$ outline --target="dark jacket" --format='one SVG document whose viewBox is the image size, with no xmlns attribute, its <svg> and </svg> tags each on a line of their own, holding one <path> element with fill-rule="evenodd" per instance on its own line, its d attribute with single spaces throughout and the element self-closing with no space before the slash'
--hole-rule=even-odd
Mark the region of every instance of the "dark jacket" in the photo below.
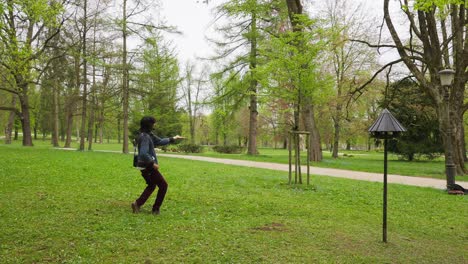
<svg viewBox="0 0 468 264">
<path fill-rule="evenodd" d="M 174 142 L 174 138 L 162 138 L 162 139 L 151 133 L 141 132 L 137 140 L 138 150 L 138 167 L 149 168 L 153 166 L 153 164 L 158 164 L 158 162 L 155 150 L 155 146 L 162 146 L 167 145 Z"/>
</svg>

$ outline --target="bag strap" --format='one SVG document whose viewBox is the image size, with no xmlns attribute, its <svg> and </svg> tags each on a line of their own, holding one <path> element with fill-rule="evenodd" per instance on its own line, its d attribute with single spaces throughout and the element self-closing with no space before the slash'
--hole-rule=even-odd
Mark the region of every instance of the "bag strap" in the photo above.
<svg viewBox="0 0 468 264">
<path fill-rule="evenodd" d="M 134 149 L 134 156 L 137 156 L 137 147 L 136 140 L 133 141 Z"/>
</svg>

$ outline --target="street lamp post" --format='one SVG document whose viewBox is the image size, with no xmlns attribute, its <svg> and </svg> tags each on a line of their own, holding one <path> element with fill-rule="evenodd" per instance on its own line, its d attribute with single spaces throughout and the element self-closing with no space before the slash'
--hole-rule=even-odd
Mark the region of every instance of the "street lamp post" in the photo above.
<svg viewBox="0 0 468 264">
<path fill-rule="evenodd" d="M 450 191 L 453 187 L 455 183 L 455 179 L 456 169 L 453 159 L 452 131 L 452 126 L 450 120 L 450 111 L 449 98 L 450 96 L 449 89 L 454 79 L 455 71 L 451 69 L 439 70 L 439 74 L 441 82 L 441 87 L 443 91 L 444 102 L 446 111 L 445 110 L 446 119 L 445 117 L 446 137 L 446 153 L 447 153 L 445 161 L 446 173 L 447 186 L 447 190 Z"/>
</svg>

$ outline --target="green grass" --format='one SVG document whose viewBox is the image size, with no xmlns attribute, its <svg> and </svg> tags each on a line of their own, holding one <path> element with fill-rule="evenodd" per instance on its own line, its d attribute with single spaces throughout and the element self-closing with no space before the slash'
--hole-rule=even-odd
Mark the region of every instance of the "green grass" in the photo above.
<svg viewBox="0 0 468 264">
<path fill-rule="evenodd" d="M 339 159 L 332 158 L 330 152 L 324 151 L 323 153 L 324 159 L 320 162 L 311 162 L 311 166 L 359 171 L 379 173 L 383 173 L 383 152 L 369 151 L 371 152 L 359 151 L 343 151 L 347 156 L 340 154 Z M 445 165 L 443 159 L 413 161 L 411 162 L 399 160 L 397 155 L 389 154 L 388 158 L 389 162 L 389 173 L 401 175 L 445 179 Z M 223 154 L 214 152 L 209 150 L 199 154 L 188 154 L 203 156 L 221 158 L 235 159 L 277 163 L 288 164 L 289 158 L 288 150 L 278 149 L 259 149 L 260 154 L 256 156 L 244 154 Z M 301 164 L 306 165 L 306 153 L 301 153 L 302 157 Z M 467 181 L 466 177 L 459 176 L 456 181 Z"/>
<path fill-rule="evenodd" d="M 323 151 L 324 159 L 320 162 L 312 162 L 311 165 L 317 167 L 330 168 L 379 173 L 383 173 L 383 151 L 343 151 L 340 155 L 338 159 L 332 158 L 330 151 Z M 433 160 L 422 160 L 409 162 L 407 161 L 399 160 L 397 155 L 389 153 L 389 173 L 392 174 L 433 178 L 446 179 L 444 158 L 440 158 Z M 187 154 L 202 156 L 220 158 L 234 159 L 276 163 L 287 164 L 289 159 L 288 151 L 283 149 L 261 148 L 259 150 L 260 154 L 255 156 L 244 154 L 225 154 L 217 153 L 205 147 L 205 152 L 198 154 Z M 93 143 L 93 150 L 99 151 L 101 150 L 122 151 L 122 145 L 113 140 L 108 143 L 100 144 Z M 34 143 L 35 147 L 42 148 L 51 148 L 50 140 L 36 140 Z M 457 176 L 456 181 L 468 181 L 467 176 Z M 306 153 L 302 152 L 302 164 L 306 164 Z M 79 147 L 79 143 L 74 141 L 71 147 L 76 149 Z M 21 142 L 15 141 L 12 146 L 19 146 Z M 133 146 L 129 146 L 131 153 L 133 150 Z M 344 152 L 347 156 L 343 156 Z M 166 153 L 171 155 L 171 152 Z"/>
<path fill-rule="evenodd" d="M 343 151 L 337 159 L 332 158 L 330 151 L 323 151 L 324 159 L 320 162 L 311 162 L 312 166 L 327 168 L 333 168 L 349 170 L 379 173 L 383 173 L 383 151 Z M 422 160 L 409 162 L 397 159 L 399 156 L 389 153 L 389 173 L 401 175 L 445 179 L 445 168 L 444 159 L 440 158 L 433 160 Z M 262 148 L 259 149 L 260 154 L 255 156 L 244 154 L 225 154 L 217 153 L 205 147 L 205 152 L 198 154 L 188 154 L 193 155 L 221 158 L 268 162 L 287 164 L 289 159 L 287 150 L 282 149 Z M 122 151 L 122 144 L 117 143 L 114 139 L 108 143 L 100 144 L 93 143 L 93 150 L 99 150 Z M 50 140 L 34 140 L 35 147 L 42 148 L 51 148 Z M 457 176 L 456 181 L 468 181 L 465 176 Z M 78 149 L 79 143 L 74 141 L 71 147 Z M 302 153 L 302 164 L 306 164 L 305 153 Z M 21 142 L 17 141 L 12 146 L 19 146 Z M 133 151 L 132 146 L 130 146 L 130 151 Z M 348 156 L 343 156 L 344 152 Z M 171 152 L 166 153 L 171 154 Z"/>
<path fill-rule="evenodd" d="M 130 167 L 131 156 L 109 153 L 50 150 L 46 148 L 26 148 L 0 146 L 0 259 L 2 263 L 247 263 L 463 263 L 467 261 L 468 204 L 466 196 L 450 196 L 441 190 L 389 184 L 388 233 L 389 244 L 381 243 L 381 184 L 317 176 L 312 177 L 313 187 L 287 185 L 287 173 L 160 157 L 162 170 L 170 186 L 160 216 L 150 215 L 151 201 L 138 216 L 131 213 L 130 204 L 144 188 L 144 182 L 137 171 Z"/>
</svg>

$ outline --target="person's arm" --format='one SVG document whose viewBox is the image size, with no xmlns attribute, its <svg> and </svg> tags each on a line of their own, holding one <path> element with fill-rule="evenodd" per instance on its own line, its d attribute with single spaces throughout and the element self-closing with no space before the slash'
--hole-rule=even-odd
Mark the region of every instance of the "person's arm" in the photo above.
<svg viewBox="0 0 468 264">
<path fill-rule="evenodd" d="M 171 143 L 174 143 L 176 139 L 180 139 L 183 137 L 178 136 L 178 135 L 174 137 L 166 138 L 160 138 L 152 133 L 151 132 L 150 136 L 153 142 L 153 145 L 156 146 L 163 146 L 167 145 Z"/>
</svg>

